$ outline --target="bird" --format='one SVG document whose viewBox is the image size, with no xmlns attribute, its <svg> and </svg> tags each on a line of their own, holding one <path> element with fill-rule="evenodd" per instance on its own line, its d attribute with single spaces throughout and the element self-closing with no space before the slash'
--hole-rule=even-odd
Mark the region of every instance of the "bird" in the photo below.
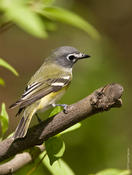
<svg viewBox="0 0 132 175">
<path fill-rule="evenodd" d="M 64 109 L 68 106 L 65 104 L 56 104 L 57 101 L 62 97 L 69 86 L 71 82 L 72 78 L 72 70 L 73 66 L 78 60 L 86 58 L 89 58 L 90 56 L 79 51 L 75 48 L 70 46 L 62 46 L 52 51 L 50 56 L 44 59 L 44 62 L 34 75 L 32 76 L 25 89 L 23 94 L 22 94 L 21 98 L 9 107 L 10 108 L 12 109 L 16 107 L 20 107 L 16 115 L 20 115 L 22 112 L 22 117 L 14 133 L 13 138 L 15 139 L 22 138 L 26 136 L 29 125 L 34 114 L 35 114 L 39 111 L 44 111 L 50 108 L 51 107 L 59 106 L 59 105 L 64 107 Z"/>
</svg>

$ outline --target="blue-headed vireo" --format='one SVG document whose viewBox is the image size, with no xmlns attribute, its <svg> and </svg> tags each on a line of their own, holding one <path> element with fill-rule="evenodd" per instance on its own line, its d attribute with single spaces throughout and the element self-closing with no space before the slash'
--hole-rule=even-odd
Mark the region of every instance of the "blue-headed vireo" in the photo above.
<svg viewBox="0 0 132 175">
<path fill-rule="evenodd" d="M 23 110 L 23 115 L 21 120 L 18 125 L 14 134 L 14 138 L 20 138 L 25 136 L 27 132 L 29 125 L 33 115 L 38 111 L 41 110 L 46 110 L 50 107 L 52 106 L 56 106 L 56 101 L 58 101 L 62 96 L 64 94 L 72 79 L 72 69 L 73 65 L 80 59 L 87 58 L 90 56 L 80 52 L 76 49 L 72 47 L 68 46 L 64 46 L 58 48 L 52 52 L 52 53 L 49 57 L 45 59 L 43 64 L 42 65 L 38 70 L 31 78 L 20 100 L 19 100 L 14 104 L 9 107 L 12 108 L 19 106 L 19 110 L 17 114 L 17 115 L 21 113 Z"/>
</svg>

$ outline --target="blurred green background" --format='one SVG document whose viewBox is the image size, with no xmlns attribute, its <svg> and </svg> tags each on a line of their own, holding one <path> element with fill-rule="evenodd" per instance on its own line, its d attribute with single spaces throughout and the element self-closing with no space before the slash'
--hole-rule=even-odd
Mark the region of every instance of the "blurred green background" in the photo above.
<svg viewBox="0 0 132 175">
<path fill-rule="evenodd" d="M 130 149 L 130 157 L 132 150 L 132 141 L 131 137 L 132 129 L 131 125 L 132 121 L 131 116 L 131 92 L 132 84 L 131 79 L 132 71 L 131 67 L 132 63 L 132 33 L 132 1 L 128 0 L 124 1 L 120 0 L 113 0 L 109 1 L 101 0 L 80 0 L 73 1 L 59 0 L 58 3 L 62 6 L 80 15 L 96 27 L 101 34 L 102 39 L 97 41 L 92 39 L 85 33 L 76 28 L 61 24 L 58 24 L 57 31 L 49 33 L 49 37 L 44 40 L 35 38 L 24 32 L 19 28 L 13 27 L 0 35 L 0 57 L 4 58 L 9 63 L 19 72 L 20 76 L 16 77 L 5 69 L 0 67 L 0 75 L 6 82 L 5 87 L 0 86 L 0 103 L 5 102 L 7 107 L 20 97 L 27 83 L 30 78 L 43 62 L 45 57 L 49 55 L 51 50 L 59 46 L 68 45 L 78 48 L 80 51 L 85 52 L 91 55 L 91 59 L 81 61 L 76 64 L 73 71 L 74 77 L 71 85 L 67 92 L 60 102 L 70 104 L 75 102 L 86 96 L 96 89 L 108 83 L 119 83 L 124 86 L 123 105 L 120 109 L 113 109 L 107 112 L 98 114 L 82 122 L 82 127 L 76 131 L 63 136 L 66 144 L 66 151 L 63 158 L 69 165 L 77 175 L 86 175 L 89 173 L 94 173 L 103 169 L 110 168 L 127 169 L 127 150 Z M 14 131 L 20 118 L 15 117 L 16 110 L 8 110 L 10 118 L 10 125 L 8 134 Z M 35 118 L 33 122 L 37 122 Z"/>
</svg>

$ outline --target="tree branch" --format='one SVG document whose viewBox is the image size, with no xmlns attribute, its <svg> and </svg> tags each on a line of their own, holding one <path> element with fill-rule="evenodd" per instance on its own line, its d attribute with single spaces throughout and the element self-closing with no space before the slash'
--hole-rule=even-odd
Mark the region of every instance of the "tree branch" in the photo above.
<svg viewBox="0 0 132 175">
<path fill-rule="evenodd" d="M 23 151 L 36 145 L 40 145 L 41 144 L 46 140 L 55 135 L 61 132 L 67 128 L 86 118 L 91 116 L 99 112 L 106 111 L 113 107 L 119 107 L 122 105 L 121 96 L 123 92 L 123 88 L 121 85 L 117 84 L 109 84 L 97 90 L 96 90 L 90 95 L 78 102 L 69 106 L 68 109 L 68 113 L 66 114 L 63 112 L 61 112 L 55 116 L 48 119 L 33 127 L 29 129 L 27 134 L 25 138 L 23 138 L 15 140 L 12 138 L 8 138 L 1 142 L 0 143 L 0 161 L 2 161 Z"/>
<path fill-rule="evenodd" d="M 45 150 L 44 145 L 40 145 L 42 146 L 36 146 L 37 149 L 34 149 L 32 153 L 28 152 L 21 153 L 16 155 L 13 159 L 1 165 L 0 166 L 0 175 L 10 175 L 15 172 L 21 168 L 25 165 L 29 163 L 37 158 L 39 154 Z"/>
</svg>

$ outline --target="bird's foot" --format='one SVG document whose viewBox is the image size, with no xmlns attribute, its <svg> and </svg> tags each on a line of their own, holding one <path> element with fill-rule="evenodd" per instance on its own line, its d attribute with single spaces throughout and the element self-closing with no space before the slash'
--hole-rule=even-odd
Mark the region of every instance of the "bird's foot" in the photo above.
<svg viewBox="0 0 132 175">
<path fill-rule="evenodd" d="M 52 104 L 53 107 L 59 106 L 63 107 L 63 111 L 66 115 L 68 112 L 68 105 L 66 104 Z"/>
</svg>

